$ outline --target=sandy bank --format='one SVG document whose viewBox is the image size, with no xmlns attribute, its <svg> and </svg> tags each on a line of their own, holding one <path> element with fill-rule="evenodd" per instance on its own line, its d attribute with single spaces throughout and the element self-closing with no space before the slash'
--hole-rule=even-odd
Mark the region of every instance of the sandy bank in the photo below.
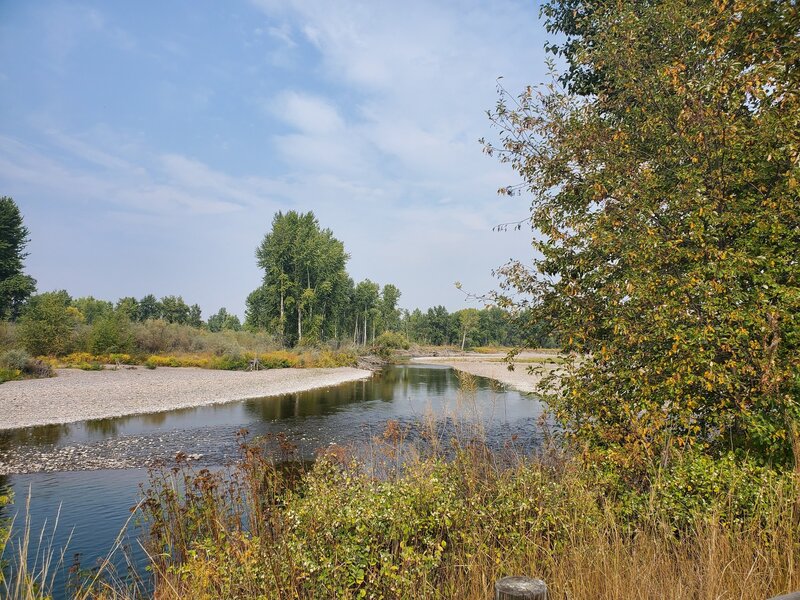
<svg viewBox="0 0 800 600">
<path fill-rule="evenodd" d="M 544 375 L 528 372 L 528 366 L 542 367 L 549 372 L 558 366 L 553 362 L 557 357 L 551 353 L 525 352 L 518 355 L 514 371 L 509 371 L 507 363 L 503 362 L 505 354 L 493 354 L 443 357 L 416 357 L 411 360 L 415 363 L 445 365 L 474 375 L 493 379 L 519 391 L 529 393 L 537 391 L 537 386 Z"/>
<path fill-rule="evenodd" d="M 371 377 L 370 371 L 352 368 L 305 369 L 277 369 L 252 372 L 223 371 L 192 368 L 159 368 L 151 371 L 140 367 L 135 369 L 108 370 L 92 372 L 73 369 L 60 369 L 56 378 L 16 381 L 0 384 L 0 430 L 161 411 L 284 394 L 332 386 L 342 383 Z"/>
</svg>

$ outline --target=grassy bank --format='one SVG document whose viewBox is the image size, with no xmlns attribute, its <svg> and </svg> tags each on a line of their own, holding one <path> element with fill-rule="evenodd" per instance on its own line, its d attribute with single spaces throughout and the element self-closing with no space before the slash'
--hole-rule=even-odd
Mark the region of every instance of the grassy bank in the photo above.
<svg viewBox="0 0 800 600">
<path fill-rule="evenodd" d="M 159 598 L 246 597 L 329 598 L 489 598 L 494 580 L 509 574 L 530 574 L 547 580 L 554 599 L 693 598 L 760 598 L 799 587 L 798 482 L 793 476 L 728 456 L 717 461 L 685 455 L 666 469 L 653 470 L 650 480 L 633 485 L 612 473 L 557 454 L 524 459 L 513 452 L 491 454 L 479 443 L 457 445 L 450 459 L 437 450 L 398 465 L 401 449 L 397 427 L 390 424 L 369 464 L 348 459 L 346 453 L 336 452 L 322 457 L 301 477 L 277 470 L 254 448 L 245 448 L 246 457 L 230 479 L 185 467 L 176 474 L 166 470 L 155 475 L 145 505 L 153 527 L 151 545 Z M 176 476 L 190 492 L 181 498 L 174 493 Z"/>
</svg>

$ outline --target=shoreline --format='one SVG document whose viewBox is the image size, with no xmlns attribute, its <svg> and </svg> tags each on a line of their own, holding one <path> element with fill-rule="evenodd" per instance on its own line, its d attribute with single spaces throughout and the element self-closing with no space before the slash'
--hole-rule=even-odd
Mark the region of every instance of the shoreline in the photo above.
<svg viewBox="0 0 800 600">
<path fill-rule="evenodd" d="M 82 421 L 160 412 L 276 396 L 334 386 L 371 377 L 373 372 L 349 367 L 296 369 L 292 368 L 243 372 L 201 369 L 193 367 L 160 367 L 154 370 L 139 368 L 107 369 L 100 371 L 84 371 L 76 369 L 57 369 L 58 377 L 5 382 L 0 388 L 0 432 L 31 427 L 72 423 Z"/>
<path fill-rule="evenodd" d="M 553 371 L 559 364 L 552 362 L 555 357 L 552 353 L 538 352 L 522 352 L 516 358 L 515 370 L 509 372 L 507 363 L 502 361 L 507 355 L 503 353 L 493 354 L 476 354 L 447 356 L 413 357 L 409 362 L 417 364 L 442 365 L 477 376 L 494 380 L 511 388 L 523 393 L 536 393 L 543 374 L 532 374 L 527 371 L 532 362 L 548 371 Z"/>
</svg>

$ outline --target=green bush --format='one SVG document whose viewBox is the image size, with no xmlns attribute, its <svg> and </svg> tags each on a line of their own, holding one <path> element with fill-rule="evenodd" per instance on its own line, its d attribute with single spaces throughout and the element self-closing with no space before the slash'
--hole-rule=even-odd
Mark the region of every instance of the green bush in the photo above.
<svg viewBox="0 0 800 600">
<path fill-rule="evenodd" d="M 0 367 L 11 370 L 15 370 L 24 371 L 26 368 L 31 358 L 29 354 L 23 350 L 19 349 L 12 349 L 4 352 L 0 355 Z"/>
<path fill-rule="evenodd" d="M 118 353 L 126 353 L 132 350 L 133 338 L 130 321 L 123 312 L 113 312 L 101 316 L 93 325 L 89 340 L 89 350 L 95 354 L 103 354 L 111 352 Z"/>
<path fill-rule="evenodd" d="M 16 369 L 12 369 L 0 368 L 0 383 L 16 380 L 21 378 L 22 372 Z"/>
<path fill-rule="evenodd" d="M 215 368 L 223 370 L 244 370 L 248 367 L 250 359 L 249 355 L 243 354 L 236 351 L 232 351 L 225 354 L 217 359 L 214 363 Z"/>
<path fill-rule="evenodd" d="M 680 529 L 687 526 L 697 514 L 717 513 L 724 519 L 740 523 L 766 510 L 772 500 L 772 494 L 781 478 L 779 471 L 758 464 L 751 458 L 738 459 L 731 453 L 717 459 L 698 453 L 692 453 L 681 457 L 668 469 L 656 474 L 649 496 L 657 512 Z"/>
<path fill-rule="evenodd" d="M 391 354 L 393 350 L 405 349 L 409 349 L 409 343 L 406 337 L 398 333 L 390 331 L 386 331 L 379 335 L 375 340 L 373 344 L 373 352 L 381 356 L 387 357 Z"/>
<path fill-rule="evenodd" d="M 30 357 L 24 350 L 16 349 L 11 349 L 0 355 L 0 368 L 5 369 L 7 380 L 16 379 L 25 376 L 38 378 L 49 377 L 53 375 L 52 368 L 50 364 L 42 360 Z M 14 372 L 17 376 L 12 376 Z"/>
<path fill-rule="evenodd" d="M 26 350 L 33 355 L 62 355 L 68 353 L 74 345 L 74 339 L 77 327 L 80 321 L 80 314 L 75 308 L 70 306 L 71 298 L 65 291 L 43 293 L 32 297 L 27 303 L 22 316 L 19 321 L 18 333 L 19 339 Z"/>
</svg>

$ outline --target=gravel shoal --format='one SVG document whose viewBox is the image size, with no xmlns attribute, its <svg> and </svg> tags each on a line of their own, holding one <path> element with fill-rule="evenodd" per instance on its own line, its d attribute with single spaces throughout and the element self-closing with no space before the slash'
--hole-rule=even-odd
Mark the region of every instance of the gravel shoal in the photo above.
<svg viewBox="0 0 800 600">
<path fill-rule="evenodd" d="M 56 378 L 15 381 L 0 384 L 0 430 L 155 412 L 292 393 L 337 385 L 346 382 L 369 378 L 372 372 L 354 368 L 300 369 L 278 369 L 247 372 L 165 367 L 149 370 L 140 367 L 98 371 L 85 371 L 74 369 L 59 369 Z"/>
<path fill-rule="evenodd" d="M 521 392 L 528 393 L 535 393 L 544 373 L 529 373 L 528 366 L 539 367 L 548 372 L 558 367 L 552 361 L 554 354 L 543 353 L 525 352 L 516 357 L 520 360 L 513 371 L 509 371 L 507 363 L 503 362 L 504 354 L 495 354 L 441 357 L 417 357 L 412 359 L 413 363 L 445 365 L 470 374 L 495 380 Z M 526 363 L 525 360 L 540 360 L 545 362 L 539 363 Z"/>
</svg>

